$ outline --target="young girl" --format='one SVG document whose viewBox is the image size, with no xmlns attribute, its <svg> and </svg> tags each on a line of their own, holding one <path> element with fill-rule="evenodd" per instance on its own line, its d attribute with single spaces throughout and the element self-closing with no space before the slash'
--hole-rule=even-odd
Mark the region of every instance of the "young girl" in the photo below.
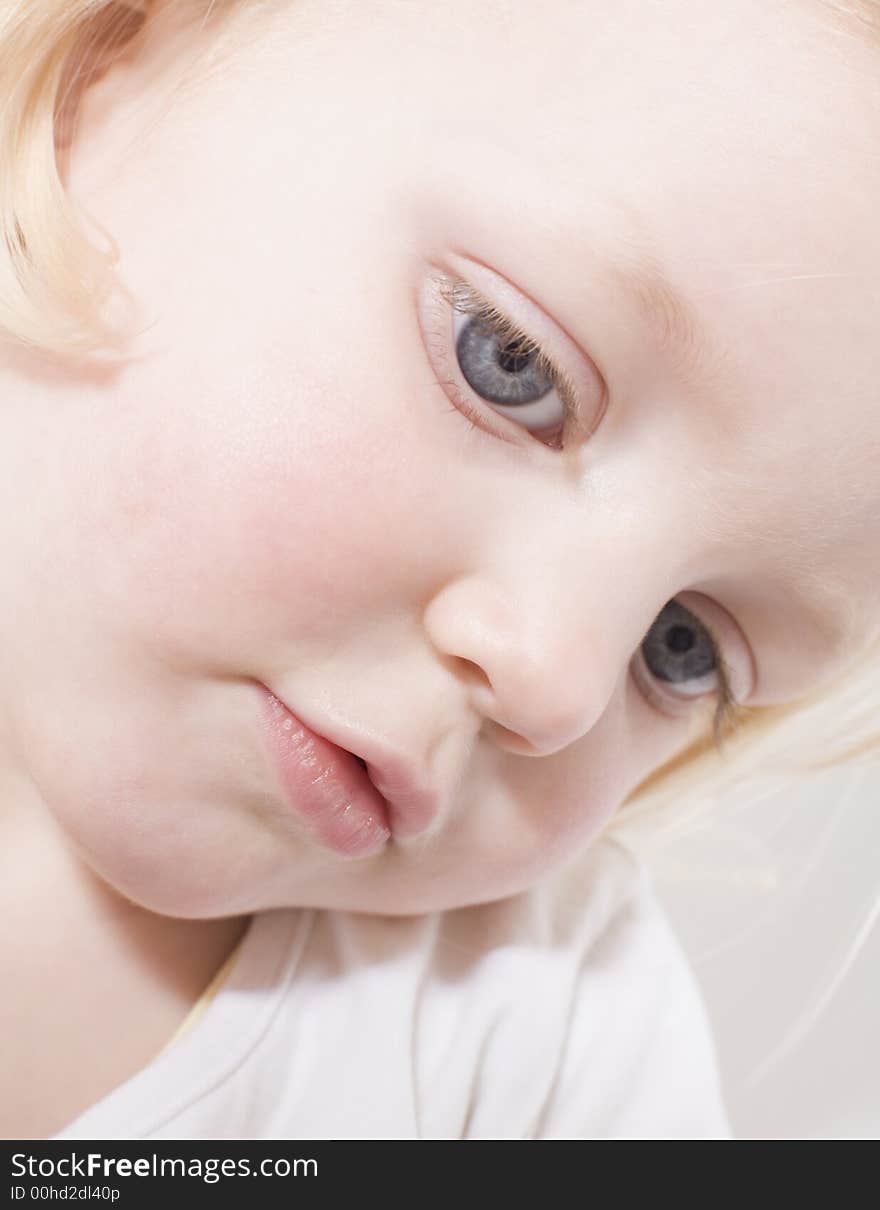
<svg viewBox="0 0 880 1210">
<path fill-rule="evenodd" d="M 641 871 L 614 830 L 666 826 L 676 802 L 783 750 L 834 760 L 874 745 L 878 635 L 880 296 L 878 6 L 818 0 L 433 3 L 428 0 L 61 0 L 5 3 L 0 10 L 2 277 L 0 788 L 3 866 L 3 1134 L 14 1136 L 194 1138 L 723 1137 L 728 1133 L 705 1017 L 692 979 Z"/>
</svg>

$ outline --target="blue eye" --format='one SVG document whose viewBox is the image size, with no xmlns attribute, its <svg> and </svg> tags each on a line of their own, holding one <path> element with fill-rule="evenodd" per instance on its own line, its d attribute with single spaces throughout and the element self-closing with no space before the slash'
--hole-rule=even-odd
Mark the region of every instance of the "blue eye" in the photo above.
<svg viewBox="0 0 880 1210">
<path fill-rule="evenodd" d="M 575 425 L 578 413 L 577 392 L 568 375 L 556 365 L 540 345 L 494 306 L 461 281 L 446 281 L 439 284 L 439 292 L 449 305 L 452 313 L 454 354 L 458 370 L 476 398 L 490 405 L 494 411 L 549 445 L 561 444 L 562 435 Z M 486 427 L 484 417 L 460 388 L 449 382 L 454 398 L 468 418 Z"/>
<path fill-rule="evenodd" d="M 642 641 L 640 648 L 641 659 L 650 676 L 674 697 L 694 698 L 716 690 L 722 683 L 721 659 L 714 639 L 696 616 L 673 599 L 664 606 Z"/>
<path fill-rule="evenodd" d="M 542 364 L 537 347 L 525 337 L 505 335 L 487 320 L 480 317 L 470 317 L 459 332 L 456 342 L 456 356 L 463 376 L 478 396 L 491 403 L 513 407 L 520 407 L 538 401 L 547 395 L 554 387 L 554 377 Z"/>
</svg>

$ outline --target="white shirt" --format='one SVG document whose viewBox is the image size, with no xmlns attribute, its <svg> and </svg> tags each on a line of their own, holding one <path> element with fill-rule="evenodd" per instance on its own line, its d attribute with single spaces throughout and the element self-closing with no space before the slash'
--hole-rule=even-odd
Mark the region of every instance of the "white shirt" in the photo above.
<svg viewBox="0 0 880 1210">
<path fill-rule="evenodd" d="M 416 1139 L 729 1138 L 711 1035 L 695 979 L 640 867 L 624 848 L 603 838 L 578 862 L 536 890 L 491 904 L 419 917 L 392 917 L 309 910 L 273 911 L 254 917 L 229 975 L 196 1027 L 54 1137 L 58 1139 Z"/>
</svg>

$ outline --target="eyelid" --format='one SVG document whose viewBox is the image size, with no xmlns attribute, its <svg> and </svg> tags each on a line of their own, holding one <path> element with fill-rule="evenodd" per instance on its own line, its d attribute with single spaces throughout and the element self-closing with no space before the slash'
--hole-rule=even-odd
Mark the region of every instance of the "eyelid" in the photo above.
<svg viewBox="0 0 880 1210">
<path fill-rule="evenodd" d="M 674 717 L 687 717 L 692 713 L 698 704 L 707 700 L 717 694 L 723 702 L 726 698 L 725 677 L 723 670 L 719 672 L 720 687 L 702 694 L 687 696 L 662 688 L 662 684 L 648 669 L 640 644 L 632 658 L 632 671 L 639 688 L 653 706 L 662 713 Z"/>
<path fill-rule="evenodd" d="M 449 267 L 428 261 L 427 296 L 420 303 L 425 330 L 439 342 L 433 352 L 447 365 L 450 359 L 440 342 L 451 343 L 451 337 L 440 331 L 436 321 L 440 301 L 451 312 L 448 294 L 457 284 L 498 312 L 530 342 L 541 349 L 556 371 L 557 388 L 572 414 L 570 440 L 585 441 L 598 427 L 607 409 L 608 393 L 604 379 L 595 364 L 559 325 L 545 314 L 541 307 L 499 274 L 478 262 L 453 254 L 448 254 Z M 497 424 L 489 424 L 497 435 L 516 444 L 521 444 L 523 435 L 529 440 L 537 440 L 528 430 L 494 412 Z M 571 399 L 566 399 L 562 389 L 566 383 L 572 384 Z M 481 419 L 461 400 L 472 419 Z M 591 405 L 590 396 L 598 396 L 598 404 Z"/>
</svg>

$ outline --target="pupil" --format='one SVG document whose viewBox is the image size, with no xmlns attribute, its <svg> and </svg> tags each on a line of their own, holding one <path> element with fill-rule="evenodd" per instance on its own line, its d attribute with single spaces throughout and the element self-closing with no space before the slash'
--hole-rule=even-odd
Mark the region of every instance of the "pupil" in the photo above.
<svg viewBox="0 0 880 1210">
<path fill-rule="evenodd" d="M 690 628 L 680 625 L 673 625 L 666 633 L 665 640 L 667 648 L 671 651 L 677 653 L 684 653 L 690 650 L 694 646 L 695 638 L 693 632 Z"/>
<path fill-rule="evenodd" d="M 498 352 L 497 360 L 502 369 L 509 373 L 517 373 L 527 366 L 533 355 L 533 351 L 523 352 L 521 348 L 517 343 L 513 342 L 501 347 Z"/>
</svg>

